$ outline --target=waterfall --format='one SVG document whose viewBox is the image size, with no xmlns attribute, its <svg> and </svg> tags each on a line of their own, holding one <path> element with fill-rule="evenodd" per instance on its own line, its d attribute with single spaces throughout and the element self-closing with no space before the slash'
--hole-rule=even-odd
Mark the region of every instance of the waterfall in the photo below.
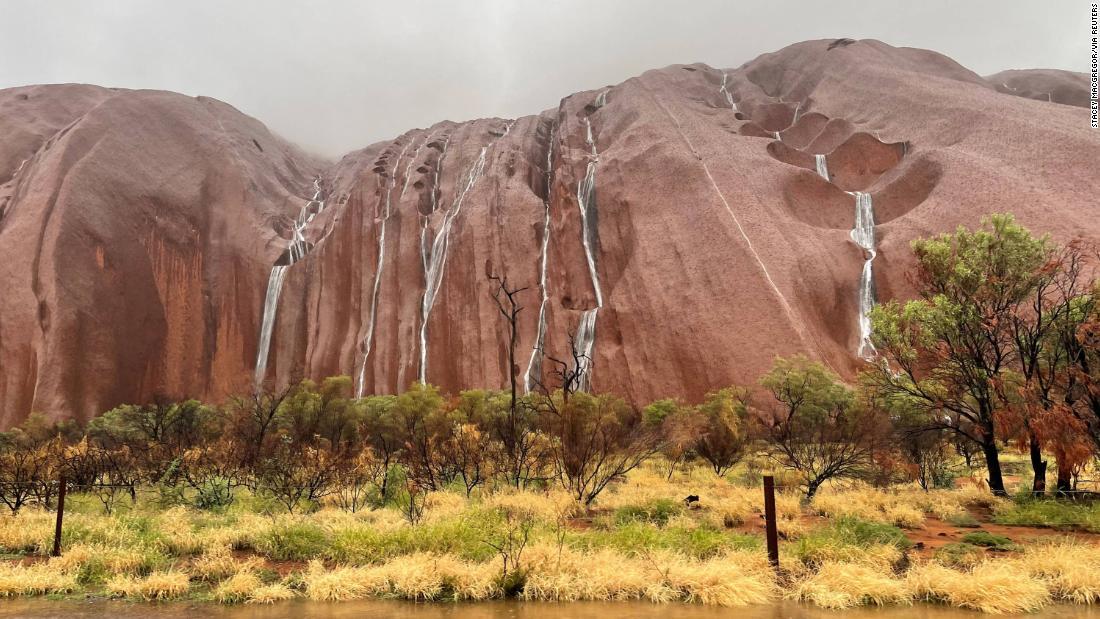
<svg viewBox="0 0 1100 619">
<path fill-rule="evenodd" d="M 289 267 L 305 257 L 313 247 L 306 242 L 303 231 L 311 221 L 325 209 L 319 177 L 313 181 L 315 192 L 312 198 L 303 206 L 295 220 L 291 239 L 284 254 L 277 260 L 270 273 L 264 303 L 254 376 L 254 383 L 258 386 L 264 381 L 280 293 Z"/>
<path fill-rule="evenodd" d="M 823 154 L 815 154 L 815 165 L 817 173 L 826 181 L 830 181 L 830 178 L 828 170 L 826 156 Z"/>
<path fill-rule="evenodd" d="M 429 223 L 429 216 L 438 210 L 438 185 L 442 172 L 442 168 L 449 144 L 450 136 L 448 135 L 445 139 L 433 173 L 433 178 L 431 192 L 431 210 L 428 216 L 422 216 L 420 219 L 421 230 L 420 235 L 420 253 L 425 281 L 427 281 L 428 269 L 428 265 L 430 254 L 430 247 L 427 241 L 427 235 Z"/>
<path fill-rule="evenodd" d="M 480 176 L 485 166 L 488 149 L 495 144 L 496 138 L 480 149 L 478 157 L 465 174 L 464 179 L 450 207 L 444 215 L 440 228 L 433 241 L 425 265 L 425 291 L 422 298 L 419 335 L 420 347 L 420 359 L 418 379 L 422 384 L 426 382 L 428 343 L 427 334 L 429 318 L 443 278 L 449 244 L 449 235 L 455 218 L 459 213 L 467 195 Z M 508 123 L 503 133 L 497 138 L 506 136 L 515 122 Z"/>
<path fill-rule="evenodd" d="M 773 131 L 773 136 L 775 140 L 782 141 L 782 139 L 779 131 Z"/>
<path fill-rule="evenodd" d="M 276 313 L 278 301 L 288 266 L 277 266 L 273 267 L 270 273 L 267 287 L 261 324 L 260 338 L 255 369 L 255 383 L 258 385 L 262 383 L 265 375 L 272 334 Z"/>
<path fill-rule="evenodd" d="M 408 147 L 407 143 L 402 149 L 397 157 L 390 174 L 390 181 L 385 196 L 383 212 L 379 226 L 378 245 L 378 252 L 375 275 L 372 289 L 370 310 L 369 310 L 367 331 L 361 344 L 363 351 L 363 356 L 358 375 L 356 391 L 356 398 L 363 397 L 366 368 L 373 344 L 373 338 L 382 272 L 384 265 L 387 223 L 392 213 L 391 204 L 392 193 L 396 185 L 398 167 Z"/>
<path fill-rule="evenodd" d="M 598 162 L 598 154 L 590 120 L 585 117 L 586 141 L 591 151 L 584 178 L 577 188 L 577 200 L 581 218 L 582 241 L 596 301 L 596 307 L 585 311 L 578 325 L 574 343 L 581 356 L 578 389 L 586 391 L 590 388 L 590 379 L 596 335 L 596 322 L 598 310 L 603 307 L 603 297 L 597 269 L 595 247 L 598 243 L 598 229 L 593 220 L 596 215 L 596 173 Z M 603 91 L 596 99 L 597 109 L 605 104 L 607 91 Z"/>
<path fill-rule="evenodd" d="M 539 285 L 541 296 L 535 342 L 527 369 L 524 375 L 524 387 L 525 393 L 530 393 L 534 386 L 534 380 L 541 380 L 543 353 L 547 323 L 547 307 L 549 299 L 549 293 L 547 283 L 547 262 L 551 219 L 550 215 L 551 189 L 553 175 L 552 160 L 554 133 L 552 125 L 548 139 L 546 164 L 545 165 L 546 187 L 546 198 L 544 202 L 544 223 L 540 256 L 540 268 Z"/>
<path fill-rule="evenodd" d="M 597 229 L 591 225 L 591 218 L 595 216 L 596 182 L 596 172 L 598 160 L 598 155 L 589 119 L 585 118 L 587 143 L 590 148 L 591 154 L 587 164 L 585 176 L 577 189 L 577 200 L 581 218 L 582 230 L 582 242 L 585 252 L 586 260 L 592 283 L 598 308 L 603 306 L 602 292 L 597 271 L 594 245 L 597 241 Z"/>
<path fill-rule="evenodd" d="M 856 200 L 855 217 L 855 224 L 850 234 L 851 238 L 866 253 L 861 275 L 859 290 L 859 314 L 858 318 L 860 341 L 857 353 L 862 359 L 871 360 L 877 354 L 871 340 L 871 323 L 869 314 L 875 303 L 875 294 L 872 264 L 876 256 L 874 214 L 871 194 L 863 192 L 852 192 Z"/>
<path fill-rule="evenodd" d="M 728 79 L 728 74 L 723 71 L 722 77 L 722 81 L 719 92 L 724 95 L 725 99 L 733 111 L 737 113 L 738 109 L 737 104 L 733 100 L 732 95 L 727 87 Z"/>
</svg>

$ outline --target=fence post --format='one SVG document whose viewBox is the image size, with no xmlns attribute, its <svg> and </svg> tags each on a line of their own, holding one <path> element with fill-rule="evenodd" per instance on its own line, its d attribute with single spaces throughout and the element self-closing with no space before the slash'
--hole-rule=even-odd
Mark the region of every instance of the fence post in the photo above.
<svg viewBox="0 0 1100 619">
<path fill-rule="evenodd" d="M 56 557 L 61 556 L 61 543 L 63 522 L 64 506 L 67 485 L 65 473 L 63 471 L 59 477 L 59 483 L 56 522 L 53 547 L 51 556 Z"/>
<path fill-rule="evenodd" d="M 774 487 L 774 476 L 763 476 L 764 488 L 764 499 L 766 534 L 766 542 L 769 561 L 773 567 L 779 568 L 778 538 L 776 514 Z"/>
</svg>

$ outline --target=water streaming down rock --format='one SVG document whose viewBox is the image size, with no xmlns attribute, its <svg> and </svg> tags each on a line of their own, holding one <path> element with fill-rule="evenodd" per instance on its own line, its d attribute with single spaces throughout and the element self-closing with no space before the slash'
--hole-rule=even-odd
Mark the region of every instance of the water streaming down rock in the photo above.
<svg viewBox="0 0 1100 619">
<path fill-rule="evenodd" d="M 874 359 L 876 352 L 871 340 L 871 324 L 869 314 L 875 303 L 875 294 L 872 264 L 876 256 L 875 241 L 875 229 L 873 206 L 871 194 L 863 192 L 851 192 L 856 201 L 855 216 L 855 224 L 850 234 L 853 241 L 866 252 L 859 288 L 859 312 L 858 319 L 860 339 L 857 355 L 866 360 Z"/>
<path fill-rule="evenodd" d="M 782 141 L 782 139 L 781 135 L 779 131 L 773 131 L 773 136 L 775 140 Z"/>
<path fill-rule="evenodd" d="M 305 227 L 319 214 L 324 210 L 325 206 L 319 179 L 315 179 L 313 184 L 315 192 L 312 198 L 304 205 L 294 223 L 292 237 L 286 250 L 273 266 L 270 273 L 265 298 L 254 375 L 254 381 L 257 386 L 263 382 L 266 372 L 274 325 L 277 312 L 278 302 L 288 268 L 306 256 L 313 246 L 307 243 L 304 236 Z"/>
<path fill-rule="evenodd" d="M 596 174 L 598 163 L 598 154 L 590 120 L 587 116 L 584 120 L 586 128 L 586 141 L 590 150 L 585 176 L 577 188 L 577 200 L 581 218 L 582 240 L 597 306 L 584 312 L 578 326 L 574 342 L 581 366 L 578 370 L 578 389 L 588 391 L 591 385 L 591 370 L 593 365 L 596 334 L 596 325 L 598 310 L 603 307 L 603 297 L 596 262 L 596 246 L 598 242 L 598 231 L 594 221 L 596 217 Z M 597 110 L 605 104 L 607 91 L 602 91 L 595 100 Z"/>
<path fill-rule="evenodd" d="M 375 275 L 372 290 L 367 330 L 361 343 L 363 354 L 357 379 L 356 392 L 357 399 L 363 397 L 366 368 L 373 344 L 373 338 L 382 273 L 384 267 L 387 224 L 392 213 L 392 194 L 397 182 L 397 170 L 409 146 L 407 143 L 398 154 L 390 174 L 390 181 L 385 195 L 383 212 L 379 227 L 378 244 L 379 244 Z M 409 171 L 406 167 L 406 176 Z"/>
<path fill-rule="evenodd" d="M 541 296 L 535 341 L 527 369 L 524 375 L 524 391 L 529 394 L 535 386 L 536 381 L 541 380 L 542 365 L 547 324 L 547 309 L 549 298 L 549 292 L 547 284 L 547 267 L 549 240 L 551 225 L 550 209 L 553 172 L 552 161 L 554 137 L 554 130 L 552 125 L 548 137 L 545 171 L 546 195 L 544 202 L 544 222 L 540 256 L 540 268 L 539 285 Z"/>
<path fill-rule="evenodd" d="M 439 180 L 441 176 L 443 163 L 446 156 L 450 140 L 449 134 L 444 140 L 433 174 L 433 179 L 430 197 L 431 209 L 429 215 L 424 215 L 420 217 L 420 249 L 419 253 L 421 258 L 423 272 L 426 280 L 428 271 L 428 265 L 430 254 L 430 247 L 427 241 L 427 235 L 430 218 L 430 214 L 434 213 L 438 208 L 438 188 Z"/>
<path fill-rule="evenodd" d="M 815 165 L 817 174 L 827 181 L 830 181 L 830 176 L 828 170 L 826 156 L 823 154 L 815 154 Z"/>
<path fill-rule="evenodd" d="M 723 71 L 722 78 L 722 82 L 720 88 L 720 93 L 724 95 L 726 101 L 734 112 L 738 111 L 737 104 L 733 100 L 731 92 L 727 89 L 728 78 L 728 74 Z"/>
<path fill-rule="evenodd" d="M 427 331 L 430 316 L 443 276 L 447 257 L 450 232 L 455 218 L 459 213 L 467 195 L 480 176 L 484 168 L 489 148 L 495 144 L 496 140 L 507 135 L 514 123 L 508 122 L 503 133 L 482 147 L 476 160 L 467 171 L 459 185 L 460 187 L 450 207 L 444 215 L 443 221 L 431 245 L 431 250 L 425 263 L 425 291 L 422 298 L 419 335 L 420 351 L 420 359 L 418 377 L 419 382 L 426 384 L 428 347 Z"/>
<path fill-rule="evenodd" d="M 272 268 L 269 277 L 265 297 L 258 348 L 254 380 L 256 385 L 260 385 L 265 377 L 267 364 L 278 301 L 285 278 L 288 266 L 282 265 L 277 265 Z"/>
</svg>

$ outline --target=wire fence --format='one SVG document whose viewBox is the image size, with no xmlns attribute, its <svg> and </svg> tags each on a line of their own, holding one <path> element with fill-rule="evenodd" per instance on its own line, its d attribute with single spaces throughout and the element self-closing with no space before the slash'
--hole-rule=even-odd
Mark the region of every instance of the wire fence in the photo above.
<svg viewBox="0 0 1100 619">
<path fill-rule="evenodd" d="M 0 482 L 0 489 L 23 489 L 29 491 L 22 504 L 26 504 L 32 496 L 45 502 L 42 506 L 48 509 L 51 497 L 55 502 L 56 524 L 51 556 L 60 556 L 64 521 L 66 495 L 76 493 L 99 494 L 108 513 L 120 490 L 136 502 L 138 494 L 160 494 L 162 489 L 137 483 L 77 482 L 69 481 L 63 473 L 58 479 L 17 482 Z M 1028 521 L 1026 518 L 1014 517 L 1010 510 L 1016 507 L 1026 507 L 1029 501 L 1048 502 L 1089 509 L 1092 502 L 1100 498 L 1100 492 L 1092 490 L 1060 490 L 1049 489 L 1041 496 L 1034 496 L 1028 489 L 1020 489 L 1013 495 L 1002 497 L 990 497 L 989 506 L 1000 500 L 1017 499 L 1007 505 L 1007 518 L 1003 512 L 999 521 L 994 517 L 993 524 L 1011 527 L 1025 527 L 1057 529 L 1094 534 L 1100 534 L 1100 505 L 1093 511 L 1096 519 L 1075 521 L 1067 518 Z M 779 568 L 777 493 L 805 494 L 806 486 L 799 484 L 776 484 L 774 476 L 766 475 L 761 478 L 763 494 L 763 513 L 766 547 L 769 561 L 775 568 Z M 698 495 L 689 495 L 684 502 L 689 504 L 701 500 Z M 803 515 L 813 515 L 812 503 L 803 507 Z M 4 501 L 15 513 L 19 507 L 5 497 Z M 967 523 L 954 525 L 960 528 L 973 528 L 974 524 Z M 107 499 L 102 495 L 104 491 L 108 492 Z M 988 523 L 978 523 L 978 527 Z M 902 490 L 893 490 L 900 494 Z"/>
</svg>

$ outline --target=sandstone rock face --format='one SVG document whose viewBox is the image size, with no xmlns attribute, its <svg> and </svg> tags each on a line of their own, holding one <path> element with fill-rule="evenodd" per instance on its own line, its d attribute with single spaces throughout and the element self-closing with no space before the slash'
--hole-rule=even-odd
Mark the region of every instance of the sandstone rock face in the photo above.
<svg viewBox="0 0 1100 619">
<path fill-rule="evenodd" d="M 142 401 L 156 393 L 214 396 L 250 386 L 245 369 L 253 362 L 265 271 L 276 256 L 276 228 L 305 193 L 320 166 L 295 148 L 271 135 L 262 125 L 221 102 L 164 92 L 112 90 L 88 86 L 40 86 L 0 91 L 0 182 L 0 281 L 4 282 L 0 315 L 0 425 L 11 425 L 33 411 L 85 419 L 121 402 Z"/>
<path fill-rule="evenodd" d="M 252 386 L 271 268 L 292 250 L 302 255 L 283 272 L 262 379 L 276 382 L 349 373 L 363 393 L 390 393 L 423 379 L 449 390 L 507 385 L 506 333 L 485 273 L 502 275 L 521 288 L 516 371 L 523 385 L 550 375 L 555 359 L 570 360 L 570 339 L 591 356 L 588 374 L 592 389 L 615 391 L 638 403 L 670 395 L 692 400 L 717 387 L 754 381 L 778 355 L 810 354 L 849 378 L 859 367 L 861 291 L 886 299 L 910 296 L 911 239 L 976 223 L 988 212 L 1011 211 L 1027 226 L 1060 239 L 1100 239 L 1093 203 L 1100 181 L 1090 158 L 1100 144 L 1084 109 L 1000 93 L 995 85 L 939 54 L 870 41 L 802 42 L 730 70 L 680 64 L 562 99 L 557 108 L 519 119 L 439 123 L 354 152 L 332 165 L 312 160 L 225 104 L 166 93 L 119 91 L 80 86 L 0 90 L 0 130 L 18 137 L 0 142 L 0 248 L 6 293 L 0 300 L 0 423 L 10 425 L 32 411 L 85 418 L 121 402 L 140 401 L 158 392 L 218 399 Z M 858 194 L 869 194 L 874 210 L 873 275 L 862 278 L 869 251 L 853 241 Z"/>
<path fill-rule="evenodd" d="M 1086 108 L 1089 107 L 1090 84 L 1087 74 L 1061 70 L 1041 69 L 1031 70 L 1009 70 L 985 77 L 999 92 L 1044 101 Z"/>
</svg>

